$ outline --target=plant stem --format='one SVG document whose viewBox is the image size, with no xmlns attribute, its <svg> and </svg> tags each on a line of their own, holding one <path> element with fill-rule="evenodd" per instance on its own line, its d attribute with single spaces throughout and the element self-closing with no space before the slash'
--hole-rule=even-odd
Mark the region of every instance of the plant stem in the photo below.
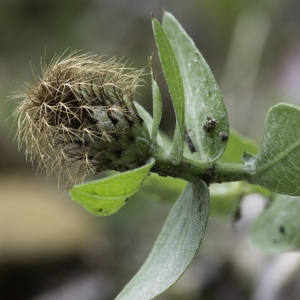
<svg viewBox="0 0 300 300">
<path fill-rule="evenodd" d="M 197 161 L 192 160 L 184 157 L 178 165 L 174 165 L 171 160 L 164 157 L 155 157 L 156 161 L 155 165 L 153 166 L 152 171 L 162 176 L 169 176 L 186 180 L 186 181 L 193 182 L 201 180 L 205 181 L 207 184 L 216 183 L 237 181 L 250 180 L 250 176 L 248 172 L 244 168 L 243 164 L 237 164 L 213 163 Z"/>
</svg>

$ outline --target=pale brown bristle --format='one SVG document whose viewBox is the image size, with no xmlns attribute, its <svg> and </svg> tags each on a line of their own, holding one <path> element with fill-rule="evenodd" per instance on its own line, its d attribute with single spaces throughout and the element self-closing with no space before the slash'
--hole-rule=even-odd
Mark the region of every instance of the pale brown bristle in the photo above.
<svg viewBox="0 0 300 300">
<path fill-rule="evenodd" d="M 106 60 L 101 56 L 73 53 L 67 56 L 63 55 L 54 57 L 48 66 L 42 65 L 42 77 L 35 76 L 35 82 L 26 85 L 26 91 L 21 95 L 22 101 L 14 112 L 17 117 L 17 134 L 19 145 L 25 142 L 27 147 L 26 154 L 29 160 L 38 160 L 38 168 L 45 168 L 48 175 L 55 174 L 59 180 L 67 184 L 81 183 L 88 173 L 96 173 L 103 170 L 122 170 L 127 168 L 122 162 L 114 163 L 121 156 L 125 148 L 135 139 L 132 126 L 143 126 L 142 121 L 135 108 L 133 102 L 134 90 L 139 84 L 142 71 L 130 68 L 114 59 Z"/>
</svg>

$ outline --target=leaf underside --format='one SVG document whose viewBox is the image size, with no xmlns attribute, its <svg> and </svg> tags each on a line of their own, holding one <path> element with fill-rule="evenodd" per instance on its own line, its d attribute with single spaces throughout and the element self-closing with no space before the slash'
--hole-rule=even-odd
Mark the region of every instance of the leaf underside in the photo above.
<svg viewBox="0 0 300 300">
<path fill-rule="evenodd" d="M 191 262 L 204 236 L 208 218 L 209 208 L 209 193 L 207 185 L 201 180 L 197 185 L 189 184 L 188 185 L 171 210 L 164 226 L 149 256 L 144 264 L 138 272 L 116 298 L 116 300 L 129 300 L 136 299 L 143 300 L 152 299 L 166 290 L 178 280 Z"/>
<path fill-rule="evenodd" d="M 291 195 L 300 195 L 300 128 L 299 124 L 300 120 L 300 108 L 285 103 L 281 103 L 272 107 L 269 111 L 266 118 L 264 132 L 264 136 L 261 149 L 257 156 L 249 159 L 246 163 L 246 168 L 252 175 L 253 182 L 262 186 L 272 191 L 279 193 Z"/>
</svg>

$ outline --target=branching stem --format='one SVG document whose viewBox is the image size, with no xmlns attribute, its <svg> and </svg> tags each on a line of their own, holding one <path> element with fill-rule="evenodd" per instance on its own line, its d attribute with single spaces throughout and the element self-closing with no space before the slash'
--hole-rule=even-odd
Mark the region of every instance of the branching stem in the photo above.
<svg viewBox="0 0 300 300">
<path fill-rule="evenodd" d="M 250 180 L 250 175 L 244 168 L 243 164 L 214 163 L 195 161 L 184 157 L 178 165 L 174 165 L 170 159 L 160 157 L 156 157 L 156 162 L 152 169 L 152 171 L 162 176 L 170 176 L 175 178 L 179 178 L 190 182 L 194 182 L 199 180 L 199 179 L 204 181 L 208 184 L 215 183 Z"/>
</svg>

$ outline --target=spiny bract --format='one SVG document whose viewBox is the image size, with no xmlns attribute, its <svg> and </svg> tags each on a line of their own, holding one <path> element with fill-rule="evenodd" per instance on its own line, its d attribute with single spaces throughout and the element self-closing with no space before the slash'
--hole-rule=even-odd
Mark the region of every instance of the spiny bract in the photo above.
<svg viewBox="0 0 300 300">
<path fill-rule="evenodd" d="M 22 100 L 16 110 L 19 146 L 25 141 L 27 149 L 26 153 L 30 160 L 38 160 L 38 168 L 45 168 L 48 174 L 55 173 L 60 181 L 70 184 L 81 182 L 88 173 L 97 173 L 104 170 L 111 170 L 124 171 L 141 165 L 147 160 L 149 145 L 149 133 L 133 102 L 134 90 L 139 84 L 142 71 L 130 68 L 114 59 L 104 60 L 103 57 L 90 54 L 79 54 L 75 52 L 68 55 L 58 55 L 54 57 L 48 66 L 42 64 L 42 74 L 41 78 L 35 75 L 33 83 L 27 83 L 25 90 L 21 95 Z"/>
</svg>

